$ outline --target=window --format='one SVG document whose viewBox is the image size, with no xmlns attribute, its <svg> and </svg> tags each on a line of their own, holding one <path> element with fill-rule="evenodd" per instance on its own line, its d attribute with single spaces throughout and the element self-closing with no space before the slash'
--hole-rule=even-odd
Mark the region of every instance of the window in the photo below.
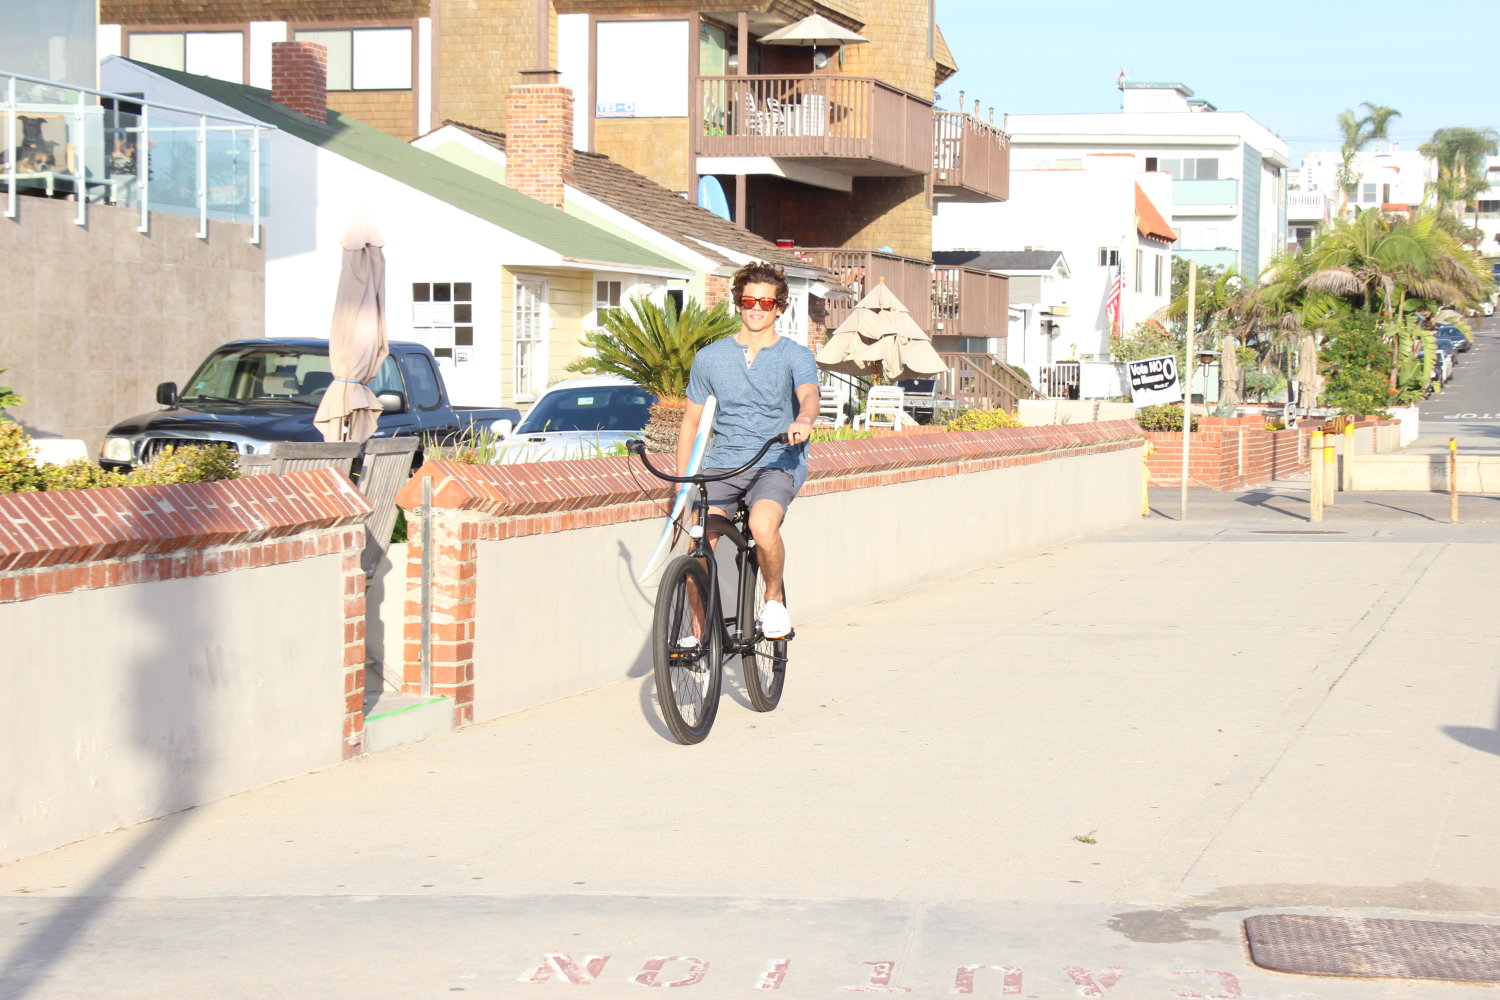
<svg viewBox="0 0 1500 1000">
<path fill-rule="evenodd" d="M 238 31 L 214 32 L 162 32 L 130 33 L 127 50 L 130 58 L 162 67 L 236 83 L 244 83 L 244 34 Z"/>
<path fill-rule="evenodd" d="M 454 346 L 472 346 L 474 342 L 472 282 L 419 282 L 412 285 L 412 330 L 433 347 L 434 354 L 439 357 L 452 357 L 452 348 L 436 345 L 450 343 Z"/>
<path fill-rule="evenodd" d="M 596 114 L 601 117 L 684 117 L 688 112 L 689 21 L 683 20 L 644 20 L 640 21 L 601 21 L 596 24 Z"/>
<path fill-rule="evenodd" d="M 1143 292 L 1144 284 L 1144 251 L 1138 248 L 1135 252 L 1134 271 L 1135 271 L 1134 280 L 1134 290 L 1137 294 Z"/>
<path fill-rule="evenodd" d="M 1218 160 L 1214 158 L 1199 158 L 1167 159 L 1147 158 L 1147 170 L 1155 169 L 1172 174 L 1175 180 L 1196 180 L 1219 179 Z"/>
<path fill-rule="evenodd" d="M 365 29 L 304 30 L 294 31 L 294 40 L 321 43 L 327 50 L 327 89 L 331 91 L 366 90 L 410 90 L 412 86 L 412 32 L 410 28 L 370 28 Z"/>
<path fill-rule="evenodd" d="M 1373 183 L 1366 183 L 1362 185 L 1361 195 L 1359 200 L 1363 203 L 1372 204 L 1376 202 L 1377 195 L 1376 193 L 1377 185 Z"/>
<path fill-rule="evenodd" d="M 1098 260 L 1099 266 L 1118 266 L 1120 262 L 1120 254 L 1118 249 L 1114 248 L 1100 247 L 1098 253 Z"/>
<path fill-rule="evenodd" d="M 622 282 L 601 280 L 596 282 L 595 309 L 617 308 L 621 305 Z"/>
<path fill-rule="evenodd" d="M 517 278 L 515 282 L 514 327 L 514 397 L 518 400 L 533 398 L 545 388 L 547 374 L 545 352 L 545 339 L 547 324 L 547 283 L 541 280 Z"/>
<path fill-rule="evenodd" d="M 442 402 L 439 378 L 431 362 L 425 355 L 412 355 L 407 359 L 411 362 L 407 367 L 408 380 L 409 404 L 419 409 L 428 410 L 438 407 Z"/>
<path fill-rule="evenodd" d="M 665 297 L 674 301 L 677 312 L 680 316 L 685 306 L 685 290 L 681 289 L 670 289 L 665 292 Z"/>
<path fill-rule="evenodd" d="M 1156 254 L 1154 260 L 1154 271 L 1153 294 L 1158 297 L 1163 294 L 1164 268 L 1165 255 L 1161 254 Z"/>
</svg>

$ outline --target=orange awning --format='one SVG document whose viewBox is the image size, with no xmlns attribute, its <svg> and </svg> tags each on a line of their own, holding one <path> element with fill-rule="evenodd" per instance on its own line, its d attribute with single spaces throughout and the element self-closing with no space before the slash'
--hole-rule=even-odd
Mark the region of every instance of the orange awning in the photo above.
<svg viewBox="0 0 1500 1000">
<path fill-rule="evenodd" d="M 1139 233 L 1143 236 L 1168 242 L 1175 242 L 1178 237 L 1139 185 L 1135 184 L 1136 222 Z"/>
</svg>

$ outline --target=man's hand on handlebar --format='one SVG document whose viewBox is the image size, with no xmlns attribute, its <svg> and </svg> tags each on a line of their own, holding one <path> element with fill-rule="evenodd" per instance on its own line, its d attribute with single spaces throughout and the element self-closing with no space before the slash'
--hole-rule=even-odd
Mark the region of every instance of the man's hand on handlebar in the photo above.
<svg viewBox="0 0 1500 1000">
<path fill-rule="evenodd" d="M 812 428 L 811 421 L 800 418 L 790 424 L 786 433 L 786 439 L 789 444 L 796 445 L 809 440 Z"/>
</svg>

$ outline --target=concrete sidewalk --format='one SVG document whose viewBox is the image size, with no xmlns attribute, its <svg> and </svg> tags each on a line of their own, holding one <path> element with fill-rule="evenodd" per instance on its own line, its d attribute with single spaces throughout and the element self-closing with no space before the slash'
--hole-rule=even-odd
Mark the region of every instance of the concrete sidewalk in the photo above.
<svg viewBox="0 0 1500 1000">
<path fill-rule="evenodd" d="M 1364 494 L 1307 524 L 1305 488 L 1290 482 L 1242 496 L 1193 491 L 1186 523 L 1160 516 L 799 627 L 782 708 L 759 716 L 731 689 L 709 741 L 688 749 L 665 739 L 646 683 L 632 681 L 201 807 L 0 868 L 0 998 L 120 998 L 545 997 L 588 983 L 590 997 L 631 997 L 652 986 L 680 985 L 701 996 L 841 997 L 850 991 L 1044 998 L 1469 997 L 1474 986 L 1433 981 L 1320 978 L 1265 972 L 1248 961 L 1239 921 L 1255 913 L 1361 914 L 1494 923 L 1500 908 L 1500 731 L 1500 621 L 1489 585 L 1500 524 L 1447 524 L 1446 496 Z M 1176 516 L 1177 491 L 1158 491 L 1152 506 Z M 1476 520 L 1500 502 L 1465 498 Z"/>
</svg>

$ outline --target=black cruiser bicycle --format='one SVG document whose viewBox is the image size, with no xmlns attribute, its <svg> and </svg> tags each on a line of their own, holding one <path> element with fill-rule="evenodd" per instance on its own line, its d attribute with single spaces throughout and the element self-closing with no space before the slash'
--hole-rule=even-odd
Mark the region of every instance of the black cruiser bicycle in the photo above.
<svg viewBox="0 0 1500 1000">
<path fill-rule="evenodd" d="M 690 550 L 667 564 L 658 587 L 652 633 L 655 686 L 661 711 L 674 737 L 683 744 L 697 744 L 709 734 L 717 711 L 722 681 L 722 657 L 739 655 L 749 702 L 758 711 L 771 711 L 779 702 L 784 682 L 788 640 L 796 634 L 771 640 L 761 633 L 759 618 L 764 601 L 764 583 L 760 575 L 755 544 L 747 527 L 748 510 L 740 503 L 730 519 L 709 513 L 706 483 L 732 477 L 755 466 L 773 445 L 785 442 L 785 435 L 768 440 L 753 459 L 739 469 L 712 476 L 701 475 L 682 477 L 668 475 L 652 465 L 639 439 L 627 446 L 658 479 L 696 487 L 697 494 L 686 530 L 692 541 Z M 711 532 L 734 544 L 738 587 L 733 606 L 726 607 L 721 596 L 713 547 L 707 541 Z"/>
</svg>

